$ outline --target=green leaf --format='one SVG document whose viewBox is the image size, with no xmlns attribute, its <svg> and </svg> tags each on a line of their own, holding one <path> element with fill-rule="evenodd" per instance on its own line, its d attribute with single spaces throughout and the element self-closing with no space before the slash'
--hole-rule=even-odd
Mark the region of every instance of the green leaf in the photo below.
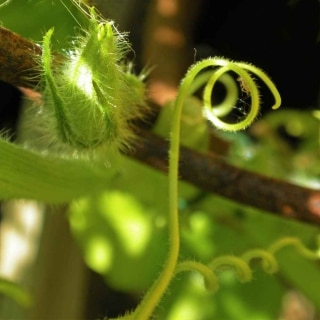
<svg viewBox="0 0 320 320">
<path fill-rule="evenodd" d="M 69 210 L 71 226 L 74 235 L 83 251 L 85 260 L 89 267 L 104 276 L 109 285 L 119 290 L 130 291 L 146 290 L 158 273 L 161 265 L 158 261 L 163 261 L 167 247 L 166 233 L 162 227 L 157 227 L 149 210 L 137 199 L 128 193 L 117 190 L 108 190 L 95 196 L 81 199 L 72 203 Z"/>
<path fill-rule="evenodd" d="M 82 196 L 95 193 L 104 189 L 108 181 L 114 174 L 113 170 L 102 167 L 94 167 L 84 160 L 76 159 L 68 159 L 60 158 L 47 154 L 32 152 L 21 147 L 0 139 L 0 199 L 4 200 L 14 198 L 33 199 L 50 203 L 59 203 L 68 202 L 73 199 Z"/>
</svg>

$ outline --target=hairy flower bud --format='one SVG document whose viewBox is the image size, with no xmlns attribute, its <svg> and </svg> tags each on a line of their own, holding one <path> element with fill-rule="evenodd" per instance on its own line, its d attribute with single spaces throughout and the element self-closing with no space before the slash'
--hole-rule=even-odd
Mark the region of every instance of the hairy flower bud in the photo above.
<svg viewBox="0 0 320 320">
<path fill-rule="evenodd" d="M 141 78 L 131 73 L 124 59 L 130 47 L 124 35 L 118 32 L 111 21 L 101 20 L 92 8 L 89 15 L 89 27 L 83 36 L 78 37 L 72 42 L 73 46 L 64 62 L 58 65 L 53 65 L 50 45 L 54 29 L 50 29 L 44 37 L 42 61 L 45 86 L 43 113 L 48 119 L 46 121 L 47 131 L 55 132 L 57 140 L 76 149 L 92 149 L 105 146 L 115 146 L 120 149 L 127 146 L 133 136 L 129 123 L 134 118 L 142 116 L 145 110 L 144 93 L 144 85 Z"/>
</svg>

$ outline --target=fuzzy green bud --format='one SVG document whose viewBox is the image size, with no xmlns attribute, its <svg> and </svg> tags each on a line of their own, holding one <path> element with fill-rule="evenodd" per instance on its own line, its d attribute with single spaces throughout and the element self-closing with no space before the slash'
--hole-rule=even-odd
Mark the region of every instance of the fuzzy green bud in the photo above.
<svg viewBox="0 0 320 320">
<path fill-rule="evenodd" d="M 42 59 L 46 89 L 44 95 L 44 112 L 51 120 L 46 122 L 49 126 L 48 130 L 55 131 L 58 139 L 63 143 L 77 149 L 93 149 L 98 147 L 115 145 L 118 149 L 126 146 L 132 137 L 132 132 L 129 127 L 130 120 L 143 115 L 144 101 L 144 86 L 141 79 L 128 71 L 128 67 L 124 62 L 125 55 L 130 48 L 126 38 L 116 30 L 112 22 L 98 20 L 95 10 L 91 9 L 89 27 L 84 36 L 76 38 L 73 42 L 74 46 L 66 58 L 64 63 L 58 66 L 52 64 L 50 45 L 53 29 L 49 30 L 43 39 L 43 54 Z"/>
</svg>

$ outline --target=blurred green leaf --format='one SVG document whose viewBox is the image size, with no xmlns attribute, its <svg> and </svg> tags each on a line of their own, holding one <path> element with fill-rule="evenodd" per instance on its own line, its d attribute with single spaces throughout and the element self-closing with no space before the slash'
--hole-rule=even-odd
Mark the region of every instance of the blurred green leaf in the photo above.
<svg viewBox="0 0 320 320">
<path fill-rule="evenodd" d="M 161 269 L 159 262 L 165 260 L 166 245 L 166 234 L 162 226 L 158 227 L 152 213 L 138 200 L 130 194 L 117 190 L 106 190 L 105 192 L 89 198 L 85 198 L 74 202 L 69 209 L 71 227 L 74 234 L 83 251 L 85 260 L 89 267 L 104 276 L 109 285 L 119 290 L 128 291 L 135 291 L 146 290 Z"/>
<path fill-rule="evenodd" d="M 13 282 L 3 278 L 0 278 L 0 294 L 1 294 L 10 298 L 14 300 L 20 305 L 24 307 L 28 307 L 31 305 L 32 301 L 31 295 L 24 289 L 19 285 Z"/>
<path fill-rule="evenodd" d="M 65 48 L 66 44 L 71 41 L 71 37 L 77 34 L 81 26 L 84 27 L 86 24 L 86 20 L 83 13 L 78 10 L 72 2 L 72 0 L 27 0 L 23 1 L 19 0 L 13 0 L 7 5 L 0 8 L 0 24 L 4 27 L 36 42 L 41 42 L 44 35 L 50 28 L 54 27 L 55 29 L 54 44 L 55 48 Z"/>
</svg>

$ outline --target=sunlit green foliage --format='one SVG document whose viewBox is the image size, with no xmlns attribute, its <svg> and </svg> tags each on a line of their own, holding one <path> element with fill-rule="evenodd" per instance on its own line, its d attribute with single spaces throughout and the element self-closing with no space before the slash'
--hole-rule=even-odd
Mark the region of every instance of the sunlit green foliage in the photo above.
<svg viewBox="0 0 320 320">
<path fill-rule="evenodd" d="M 161 271 L 167 250 L 166 214 L 168 210 L 168 189 L 166 176 L 122 156 L 117 156 L 116 161 L 107 159 L 105 186 L 99 179 L 101 167 L 96 170 L 84 165 L 75 158 L 76 167 L 71 167 L 70 172 L 93 170 L 93 183 L 100 182 L 94 195 L 85 194 L 85 182 L 76 183 L 82 187 L 81 198 L 71 202 L 68 212 L 71 227 L 75 240 L 79 245 L 88 266 L 103 276 L 107 285 L 117 290 L 142 295 Z M 293 248 L 287 248 L 276 254 L 281 272 L 273 277 L 263 272 L 259 263 L 253 266 L 253 281 L 245 284 L 240 283 L 232 270 L 219 275 L 219 289 L 215 294 L 206 292 L 202 277 L 195 273 L 179 273 L 174 279 L 167 293 L 156 311 L 160 319 L 172 320 L 187 319 L 273 320 L 279 317 L 284 294 L 291 288 L 299 290 L 320 310 L 320 296 L 318 288 L 320 281 L 320 270 L 315 263 L 298 256 Z M 204 192 L 181 182 L 179 196 L 181 249 L 179 258 L 208 263 L 212 258 L 227 254 L 239 256 L 251 248 L 266 248 L 280 237 L 293 236 L 300 238 L 307 246 L 314 247 L 318 236 L 318 228 L 268 215 L 263 212 L 246 207 Z M 246 133 L 234 134 L 218 133 L 230 142 L 230 149 L 226 160 L 251 170 L 265 173 L 311 187 L 319 185 L 319 160 L 316 155 L 319 151 L 319 122 L 308 111 L 300 112 L 289 110 L 284 106 L 282 110 L 263 117 L 259 116 L 256 124 Z M 14 0 L 9 5 L 0 9 L 0 20 L 3 25 L 27 37 L 40 41 L 47 30 L 55 25 L 55 38 L 60 41 L 53 41 L 53 47 L 64 47 L 65 43 L 74 32 L 77 24 L 74 19 L 83 21 L 83 15 L 67 2 L 67 7 L 73 12 L 74 18 L 60 1 L 27 1 L 23 4 Z M 190 106 L 199 106 L 199 101 L 191 98 L 186 103 L 182 117 L 182 143 L 202 151 L 208 149 L 210 130 L 201 113 L 190 113 Z M 51 183 L 50 193 L 39 187 L 45 196 L 38 199 L 47 201 L 51 194 L 58 194 L 56 202 L 71 200 L 76 196 L 61 191 L 59 184 Z M 169 120 L 172 115 L 168 108 L 160 117 L 155 127 L 156 132 L 167 137 Z M 64 159 L 60 159 L 54 165 L 55 173 L 70 175 L 67 168 L 74 165 Z M 32 159 L 39 157 L 39 166 L 47 162 L 45 155 L 34 154 Z M 0 154 L 5 155 L 7 142 L 1 142 Z M 26 24 L 21 15 L 33 17 L 33 22 Z M 297 144 L 293 147 L 285 136 L 296 138 Z M 94 191 L 90 182 L 87 187 L 90 192 Z M 46 181 L 50 181 L 50 172 L 47 173 Z"/>
</svg>

